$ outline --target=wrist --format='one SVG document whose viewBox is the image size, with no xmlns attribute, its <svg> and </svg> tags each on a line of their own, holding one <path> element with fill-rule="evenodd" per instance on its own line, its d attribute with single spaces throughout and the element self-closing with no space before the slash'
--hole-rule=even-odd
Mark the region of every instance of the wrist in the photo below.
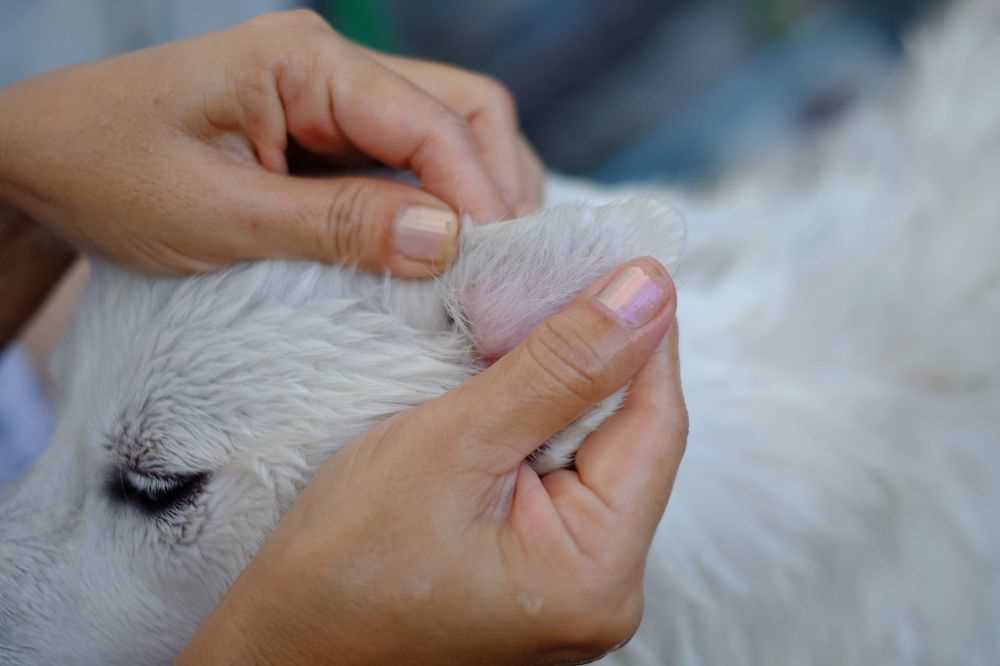
<svg viewBox="0 0 1000 666">
<path fill-rule="evenodd" d="M 15 208 L 37 222 L 43 219 L 45 197 L 40 187 L 46 177 L 52 178 L 48 166 L 42 158 L 54 146 L 65 140 L 60 134 L 51 94 L 47 93 L 50 79 L 59 74 L 54 73 L 28 79 L 0 89 L 0 205 Z"/>
<path fill-rule="evenodd" d="M 30 127 L 23 122 L 30 104 L 25 83 L 0 89 L 0 349 L 18 336 L 74 261 L 76 254 L 74 248 L 37 222 L 38 218 L 33 209 L 29 186 L 25 175 L 29 168 L 25 160 L 28 155 L 25 145 Z"/>
</svg>

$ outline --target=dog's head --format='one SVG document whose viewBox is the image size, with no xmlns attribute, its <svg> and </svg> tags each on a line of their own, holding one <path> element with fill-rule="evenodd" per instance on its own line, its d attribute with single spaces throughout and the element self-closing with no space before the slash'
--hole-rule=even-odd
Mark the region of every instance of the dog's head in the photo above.
<svg viewBox="0 0 1000 666">
<path fill-rule="evenodd" d="M 153 279 L 98 264 L 78 318 L 57 360 L 61 389 L 57 434 L 43 459 L 0 500 L 0 663 L 120 664 L 168 662 L 173 657 L 243 567 L 322 461 L 380 420 L 450 390 L 515 345 L 535 325 L 599 275 L 630 256 L 653 255 L 670 265 L 679 255 L 683 232 L 674 212 L 651 200 L 638 199 L 601 207 L 565 206 L 514 222 L 464 229 L 461 259 L 447 275 L 435 282 L 399 282 L 335 268 L 285 262 L 260 263 L 192 279 Z M 541 472 L 567 463 L 579 441 L 617 405 L 614 398 L 555 438 L 532 461 Z"/>
</svg>

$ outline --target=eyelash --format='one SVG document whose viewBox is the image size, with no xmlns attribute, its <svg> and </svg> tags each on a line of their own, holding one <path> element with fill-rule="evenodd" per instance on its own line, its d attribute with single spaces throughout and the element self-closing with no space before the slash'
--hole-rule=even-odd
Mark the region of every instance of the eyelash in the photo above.
<svg viewBox="0 0 1000 666">
<path fill-rule="evenodd" d="M 177 510 L 194 502 L 208 480 L 209 473 L 162 475 L 141 474 L 119 467 L 111 468 L 106 483 L 107 494 L 114 502 L 134 507 L 151 517 L 158 517 Z"/>
</svg>

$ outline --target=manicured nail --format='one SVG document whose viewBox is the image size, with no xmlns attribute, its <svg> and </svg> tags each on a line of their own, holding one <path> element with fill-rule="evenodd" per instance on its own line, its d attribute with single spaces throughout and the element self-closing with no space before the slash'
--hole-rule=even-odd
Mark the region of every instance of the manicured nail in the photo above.
<svg viewBox="0 0 1000 666">
<path fill-rule="evenodd" d="M 405 209 L 398 215 L 394 230 L 394 241 L 396 252 L 419 261 L 435 263 L 448 263 L 454 255 L 457 247 L 458 224 L 457 216 L 451 211 L 418 206 L 413 206 Z"/>
<path fill-rule="evenodd" d="M 596 297 L 597 302 L 609 310 L 624 325 L 630 328 L 639 328 L 648 322 L 660 311 L 665 299 L 665 290 L 645 271 L 637 266 L 629 266 L 620 272 Z"/>
</svg>

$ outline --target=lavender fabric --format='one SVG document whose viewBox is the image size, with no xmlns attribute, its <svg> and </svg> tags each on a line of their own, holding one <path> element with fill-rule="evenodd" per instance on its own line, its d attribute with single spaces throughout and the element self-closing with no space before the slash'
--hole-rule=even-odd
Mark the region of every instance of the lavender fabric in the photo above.
<svg viewBox="0 0 1000 666">
<path fill-rule="evenodd" d="M 0 484 L 18 477 L 44 449 L 52 431 L 52 414 L 51 407 L 27 354 L 22 348 L 15 345 L 0 353 Z"/>
</svg>

